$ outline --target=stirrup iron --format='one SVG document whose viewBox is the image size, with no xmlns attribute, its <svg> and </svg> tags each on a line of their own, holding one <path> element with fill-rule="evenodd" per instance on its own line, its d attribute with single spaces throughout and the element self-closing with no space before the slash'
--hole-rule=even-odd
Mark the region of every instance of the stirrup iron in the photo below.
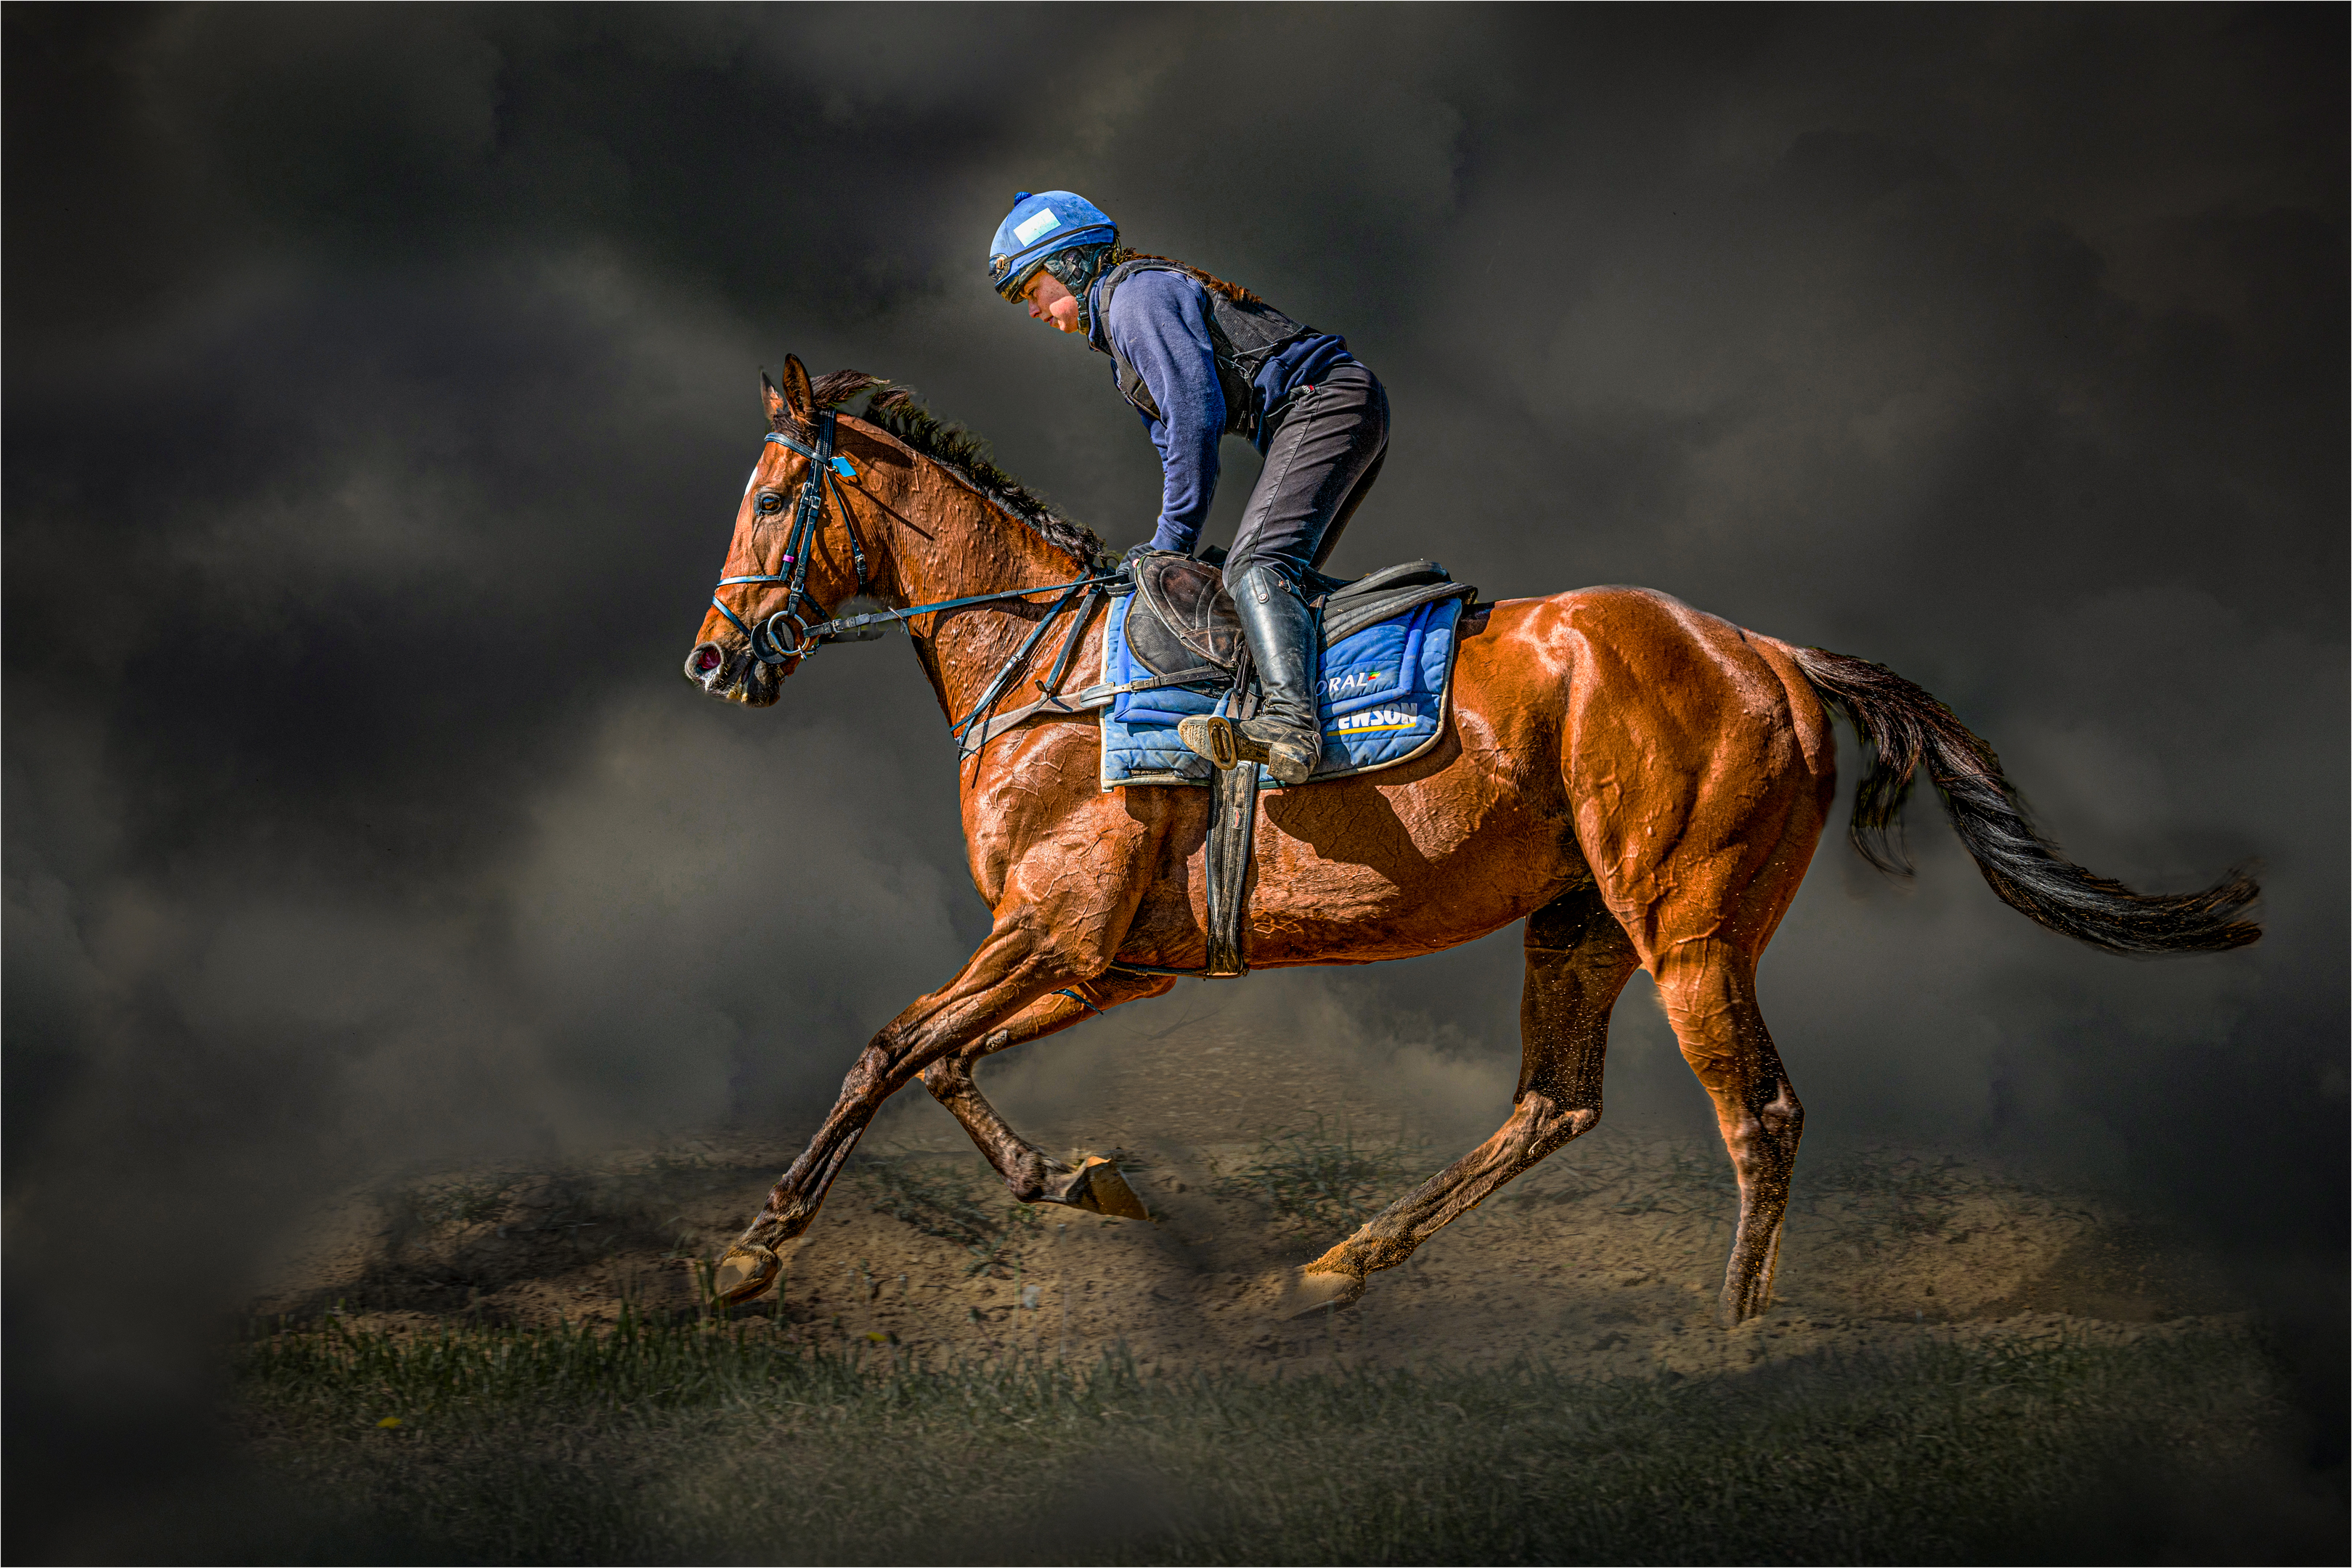
<svg viewBox="0 0 2352 1568">
<path fill-rule="evenodd" d="M 1237 735 L 1232 723 L 1223 716 L 1209 715 L 1185 717 L 1178 725 L 1179 738 L 1193 752 L 1206 759 L 1220 771 L 1231 770 L 1241 759 Z"/>
</svg>

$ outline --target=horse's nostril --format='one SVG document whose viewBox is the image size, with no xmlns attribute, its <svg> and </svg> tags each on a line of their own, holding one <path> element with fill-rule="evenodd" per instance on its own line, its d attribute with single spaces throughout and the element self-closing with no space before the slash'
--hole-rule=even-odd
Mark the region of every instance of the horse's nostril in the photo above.
<svg viewBox="0 0 2352 1568">
<path fill-rule="evenodd" d="M 719 668 L 723 662 L 723 655 L 716 644 L 705 643 L 697 648 L 692 656 L 692 666 L 697 674 L 706 675 Z"/>
</svg>

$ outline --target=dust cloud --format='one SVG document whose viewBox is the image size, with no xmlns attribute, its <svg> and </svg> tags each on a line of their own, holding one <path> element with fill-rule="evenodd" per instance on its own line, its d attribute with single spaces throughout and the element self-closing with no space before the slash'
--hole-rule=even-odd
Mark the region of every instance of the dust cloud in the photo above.
<svg viewBox="0 0 2352 1568">
<path fill-rule="evenodd" d="M 756 373 L 782 357 L 893 375 L 993 438 L 1000 461 L 1120 547 L 1150 532 L 1157 465 L 1098 365 L 987 292 L 982 248 L 1015 188 L 1085 191 L 1141 246 L 1201 262 L 1348 340 L 1391 389 L 1397 444 L 1335 567 L 1434 555 L 1490 597 L 1636 581 L 1766 632 L 1881 661 L 1935 691 L 1993 743 L 2053 835 L 2097 872 L 2167 890 L 2262 862 L 2268 935 L 2251 951 L 2153 965 L 2106 959 L 2036 930 L 1991 899 L 1926 800 L 1912 809 L 1916 880 L 1890 885 L 1828 841 L 1765 967 L 1763 1001 L 1808 1107 L 1810 1139 L 1958 1148 L 2110 1189 L 2244 1281 L 2311 1407 L 2314 1469 L 2340 1477 L 2346 1067 L 2345 19 L 2339 11 L 742 10 L 370 9 L 11 9 L 6 35 L 6 1151 L 13 1553 L 74 1555 L 74 1519 L 196 1483 L 218 1377 L 207 1348 L 308 1195 L 436 1161 L 563 1159 L 724 1123 L 792 1146 L 870 1030 L 952 970 L 980 935 L 937 706 L 899 642 L 828 653 L 767 713 L 722 709 L 676 683 L 758 435 Z M 1260 1040 L 1383 1084 L 1447 1147 L 1499 1123 L 1515 1073 L 1518 955 L 1510 933 L 1433 959 L 1179 991 L 995 1067 L 1008 1113 L 1085 1120 L 1088 1087 L 1138 1031 Z M 1639 979 L 1618 1011 L 1612 1121 L 1704 1130 L 1706 1113 Z M 1210 538 L 1228 538 L 1255 465 L 1234 443 Z"/>
</svg>

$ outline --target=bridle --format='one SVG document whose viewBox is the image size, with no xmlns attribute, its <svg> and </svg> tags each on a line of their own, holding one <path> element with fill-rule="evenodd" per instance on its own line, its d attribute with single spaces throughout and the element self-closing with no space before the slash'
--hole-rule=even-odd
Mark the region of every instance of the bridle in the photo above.
<svg viewBox="0 0 2352 1568">
<path fill-rule="evenodd" d="M 754 628 L 747 623 L 714 591 L 711 603 L 746 636 L 752 657 L 772 666 L 811 655 L 833 622 L 812 625 L 799 612 L 805 594 L 809 548 L 823 519 L 824 491 L 829 486 L 835 497 L 851 548 L 859 594 L 866 592 L 871 577 L 856 522 L 840 488 L 840 479 L 858 477 L 850 461 L 833 453 L 835 416 L 829 409 L 818 416 L 816 445 L 813 448 L 781 432 L 770 433 L 764 442 L 780 444 L 810 459 L 777 573 L 720 578 L 718 587 L 751 583 L 788 583 L 785 605 Z M 778 627 L 786 625 L 793 639 L 789 645 L 781 641 Z M 761 648 L 763 634 L 773 653 Z"/>
<path fill-rule="evenodd" d="M 1074 656 L 1097 597 L 1108 597 L 1103 585 L 1122 580 L 1124 570 L 1091 575 L 1069 582 L 1009 590 L 812 622 L 801 612 L 802 604 L 819 609 L 805 589 L 809 552 L 824 517 L 825 493 L 829 488 L 838 505 L 856 573 L 858 596 L 870 591 L 871 574 L 863 542 L 839 479 L 859 477 L 851 463 L 833 452 L 836 416 L 830 409 L 818 413 L 816 443 L 813 448 L 779 431 L 763 438 L 810 459 L 777 573 L 722 577 L 717 585 L 787 583 L 785 604 L 754 627 L 744 621 L 714 591 L 711 603 L 746 637 L 751 657 L 771 667 L 811 656 L 825 642 L 869 641 L 883 634 L 889 623 L 936 612 L 1049 592 L 1061 593 L 993 680 L 970 715 L 950 724 L 950 733 L 966 757 L 1007 725 L 985 719 L 1050 628 L 1085 589 L 1087 599 L 1048 678 L 1039 684 L 1046 700 L 1029 708 L 1040 710 L 1056 701 L 1055 694 Z"/>
</svg>

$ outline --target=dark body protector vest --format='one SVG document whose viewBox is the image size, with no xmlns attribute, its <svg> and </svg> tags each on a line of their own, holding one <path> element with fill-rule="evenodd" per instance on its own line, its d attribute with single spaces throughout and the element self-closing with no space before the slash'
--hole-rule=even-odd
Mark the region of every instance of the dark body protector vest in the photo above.
<svg viewBox="0 0 2352 1568">
<path fill-rule="evenodd" d="M 1216 372 L 1226 412 L 1224 433 L 1255 441 L 1265 413 L 1255 380 L 1270 359 L 1287 345 L 1314 331 L 1264 303 L 1242 304 L 1203 283 Z M 1160 260 L 1138 258 L 1117 267 L 1097 284 L 1097 307 L 1104 319 L 1103 340 L 1115 362 L 1118 390 L 1128 402 L 1155 423 L 1163 418 L 1140 374 L 1119 350 L 1108 327 L 1110 304 L 1117 287 L 1138 272 L 1159 269 L 1194 277 L 1190 269 Z"/>
</svg>

